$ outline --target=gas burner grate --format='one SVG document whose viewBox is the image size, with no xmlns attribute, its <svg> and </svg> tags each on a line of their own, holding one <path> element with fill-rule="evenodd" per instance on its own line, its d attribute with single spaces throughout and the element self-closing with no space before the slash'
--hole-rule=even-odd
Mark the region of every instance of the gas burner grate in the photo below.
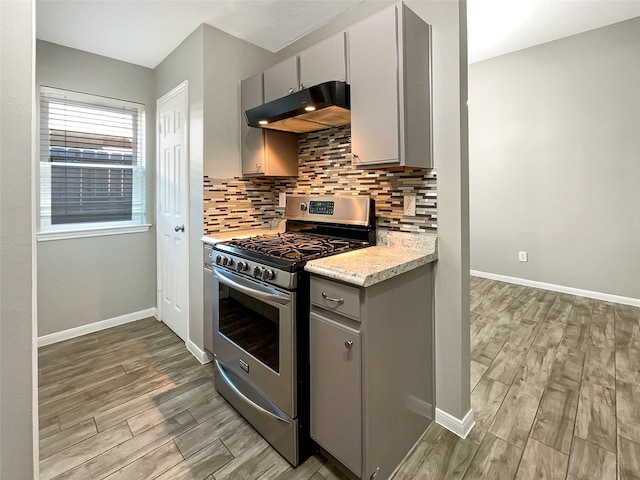
<svg viewBox="0 0 640 480">
<path fill-rule="evenodd" d="M 353 242 L 342 238 L 294 232 L 287 232 L 274 235 L 262 235 L 240 239 L 235 239 L 225 243 L 229 246 L 289 261 L 304 261 L 344 252 L 367 246 L 361 242 Z"/>
</svg>

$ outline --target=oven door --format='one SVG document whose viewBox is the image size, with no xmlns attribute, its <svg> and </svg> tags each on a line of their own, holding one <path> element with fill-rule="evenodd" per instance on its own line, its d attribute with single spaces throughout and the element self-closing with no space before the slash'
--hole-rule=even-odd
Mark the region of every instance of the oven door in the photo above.
<svg viewBox="0 0 640 480">
<path fill-rule="evenodd" d="M 233 273 L 219 268 L 213 268 L 213 303 L 214 347 L 215 357 L 238 376 L 243 379 L 292 418 L 296 418 L 295 363 L 296 350 L 294 345 L 295 333 L 294 313 L 295 309 L 295 293 L 277 289 L 272 286 Z"/>
</svg>

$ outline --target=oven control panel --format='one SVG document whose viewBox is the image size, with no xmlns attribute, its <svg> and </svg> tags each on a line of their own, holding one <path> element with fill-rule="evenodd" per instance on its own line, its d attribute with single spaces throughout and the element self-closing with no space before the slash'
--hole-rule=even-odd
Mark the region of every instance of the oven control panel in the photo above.
<svg viewBox="0 0 640 480">
<path fill-rule="evenodd" d="M 236 273 L 278 286 L 287 289 L 291 289 L 296 287 L 295 276 L 294 274 L 273 268 L 245 259 L 236 258 L 232 255 L 215 252 L 211 255 L 216 267 L 222 267 L 232 272 Z"/>
<path fill-rule="evenodd" d="M 335 195 L 329 196 L 293 195 L 286 195 L 285 216 L 286 220 L 303 221 L 311 221 L 315 223 L 325 223 L 351 225 L 370 227 L 375 226 L 375 213 L 373 200 L 367 196 L 341 196 Z"/>
<path fill-rule="evenodd" d="M 326 201 L 310 200 L 308 210 L 310 214 L 330 215 L 334 215 L 334 209 L 335 201 Z"/>
</svg>

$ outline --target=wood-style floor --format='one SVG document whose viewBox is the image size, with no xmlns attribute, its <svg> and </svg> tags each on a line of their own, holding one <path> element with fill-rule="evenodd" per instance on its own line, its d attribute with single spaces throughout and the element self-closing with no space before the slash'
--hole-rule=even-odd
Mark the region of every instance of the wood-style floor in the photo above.
<svg viewBox="0 0 640 480">
<path fill-rule="evenodd" d="M 434 423 L 401 467 L 393 479 L 518 479 L 541 478 L 606 480 L 640 479 L 640 309 L 472 277 L 471 316 L 471 400 L 477 424 L 465 441 Z M 41 348 L 39 352 L 40 479 L 212 480 L 233 479 L 287 479 L 314 480 L 347 478 L 318 454 L 294 470 L 223 400 L 212 387 L 212 365 L 200 365 L 166 327 L 152 318 Z"/>
</svg>

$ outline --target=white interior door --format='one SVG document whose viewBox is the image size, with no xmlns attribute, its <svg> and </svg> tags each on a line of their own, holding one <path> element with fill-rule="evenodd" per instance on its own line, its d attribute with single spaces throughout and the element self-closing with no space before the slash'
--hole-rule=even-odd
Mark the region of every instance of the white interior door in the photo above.
<svg viewBox="0 0 640 480">
<path fill-rule="evenodd" d="M 189 232 L 188 215 L 188 176 L 189 168 L 188 143 L 188 83 L 185 81 L 157 101 L 157 197 L 158 307 L 160 320 L 172 329 L 185 342 L 188 335 L 189 310 L 188 239 Z"/>
</svg>

